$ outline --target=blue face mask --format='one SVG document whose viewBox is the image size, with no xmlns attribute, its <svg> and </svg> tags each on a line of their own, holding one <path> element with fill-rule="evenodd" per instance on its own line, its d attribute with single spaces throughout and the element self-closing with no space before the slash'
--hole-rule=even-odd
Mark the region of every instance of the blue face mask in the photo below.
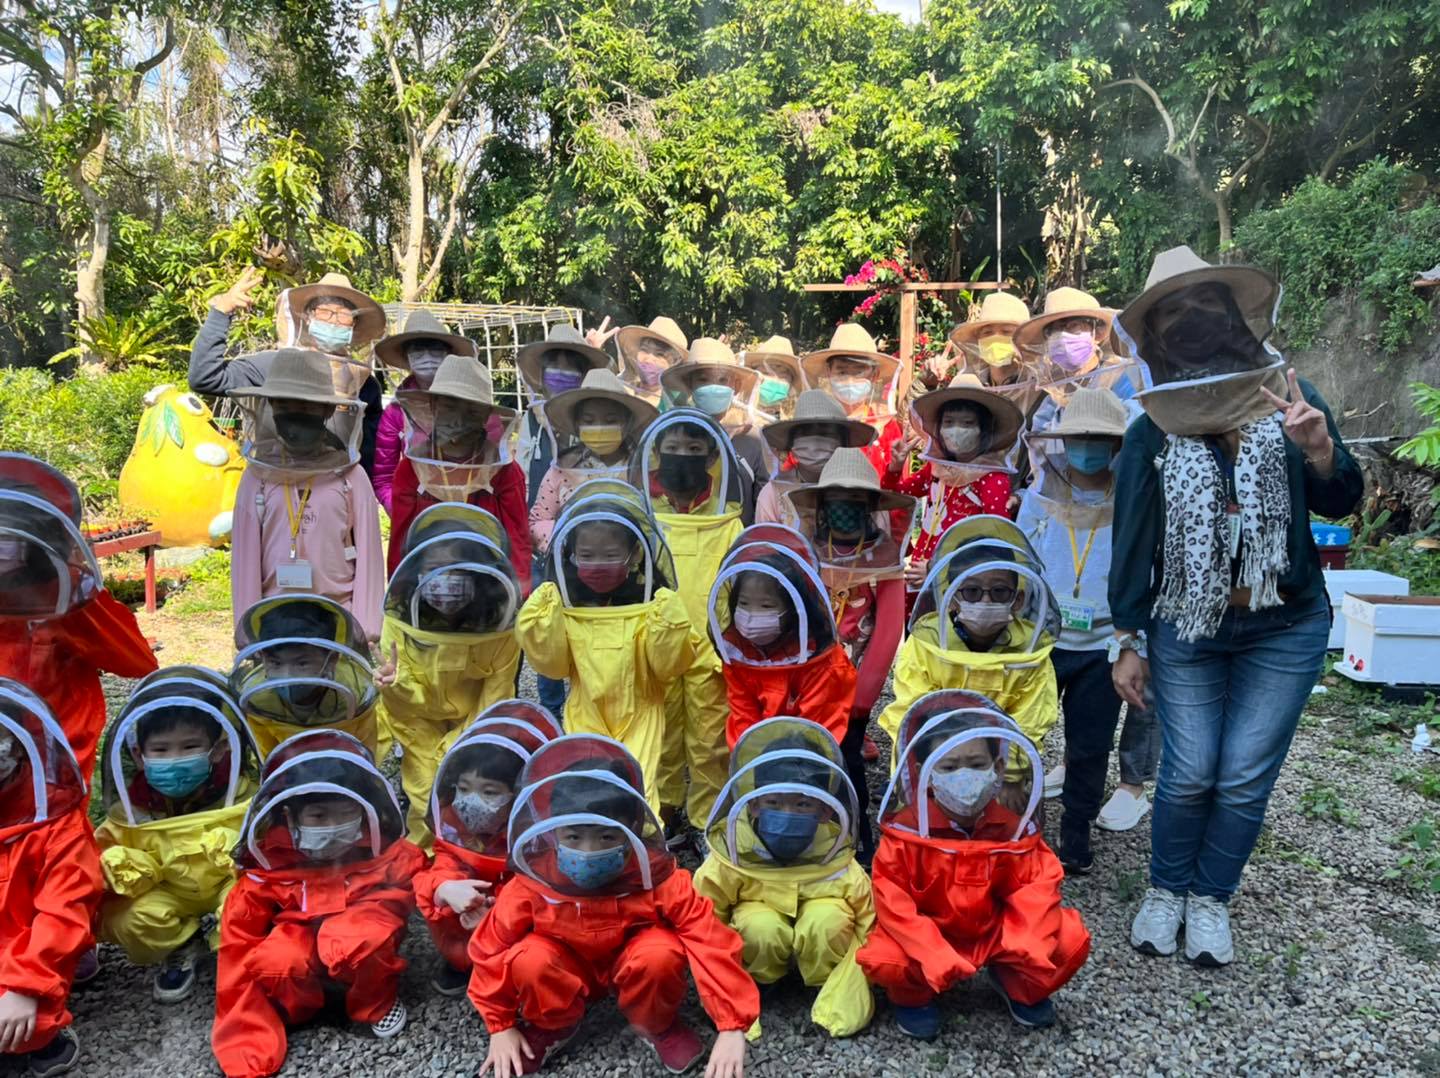
<svg viewBox="0 0 1440 1078">
<path fill-rule="evenodd" d="M 767 849 L 778 861 L 792 861 L 803 855 L 813 842 L 819 826 L 819 816 L 812 813 L 793 812 L 775 809 L 762 809 L 757 813 L 756 831 Z"/>
<path fill-rule="evenodd" d="M 712 416 L 720 416 L 729 410 L 733 401 L 734 391 L 731 387 L 723 385 L 706 385 L 696 387 L 692 392 L 692 400 L 698 409 Z"/>
<path fill-rule="evenodd" d="M 629 851 L 623 846 L 592 852 L 579 850 L 564 846 L 557 846 L 557 869 L 577 887 L 587 891 L 601 888 L 618 878 L 624 870 Z"/>
<path fill-rule="evenodd" d="M 759 391 L 759 401 L 762 406 L 772 407 L 785 401 L 790 395 L 790 384 L 781 378 L 765 377 L 761 383 Z"/>
<path fill-rule="evenodd" d="M 212 765 L 207 752 L 180 757 L 145 759 L 143 764 L 146 781 L 152 789 L 166 797 L 175 798 L 185 797 L 195 791 L 211 774 Z"/>
<path fill-rule="evenodd" d="M 309 334 L 312 340 L 324 351 L 333 353 L 348 348 L 353 340 L 353 328 L 315 320 L 310 323 Z"/>
<path fill-rule="evenodd" d="M 1109 440 L 1073 439 L 1065 439 L 1065 452 L 1068 466 L 1083 475 L 1095 475 L 1109 468 L 1113 459 L 1113 448 Z"/>
</svg>

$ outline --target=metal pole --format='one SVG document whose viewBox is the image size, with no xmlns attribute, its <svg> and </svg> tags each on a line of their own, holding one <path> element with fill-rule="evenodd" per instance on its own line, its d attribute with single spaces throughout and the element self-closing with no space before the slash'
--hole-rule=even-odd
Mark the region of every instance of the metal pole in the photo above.
<svg viewBox="0 0 1440 1078">
<path fill-rule="evenodd" d="M 1003 287 L 1002 246 L 1003 227 L 1002 220 L 1002 198 L 1000 172 L 1001 156 L 1001 149 L 998 143 L 995 147 L 995 221 L 996 243 L 996 282 Z"/>
</svg>

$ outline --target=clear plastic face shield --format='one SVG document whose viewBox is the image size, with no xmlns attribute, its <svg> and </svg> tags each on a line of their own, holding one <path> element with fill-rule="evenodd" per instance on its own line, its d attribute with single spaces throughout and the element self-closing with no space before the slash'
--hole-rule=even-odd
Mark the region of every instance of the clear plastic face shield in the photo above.
<svg viewBox="0 0 1440 1078">
<path fill-rule="evenodd" d="M 815 566 L 788 546 L 750 541 L 727 555 L 709 595 L 709 632 L 722 660 L 757 666 L 789 666 L 806 662 L 835 645 L 837 633 L 826 590 Z"/>
<path fill-rule="evenodd" d="M 742 869 L 760 870 L 834 866 L 848 862 L 854 853 L 860 808 L 853 788 L 846 775 L 839 747 L 830 733 L 811 721 L 792 717 L 776 717 L 760 722 L 743 733 L 731 754 L 730 777 L 715 803 L 705 831 L 711 847 Z"/>
<path fill-rule="evenodd" d="M 670 555 L 653 519 L 629 499 L 591 496 L 562 514 L 553 533 L 547 564 L 547 580 L 555 582 L 565 606 L 603 606 L 648 602 L 659 588 L 675 588 L 675 571 Z"/>
<path fill-rule="evenodd" d="M 550 741 L 531 756 L 520 776 L 521 788 L 511 812 L 508 835 L 511 863 L 516 870 L 558 894 L 589 897 L 618 895 L 651 890 L 674 870 L 674 860 L 665 847 L 663 828 L 646 801 L 639 763 L 619 743 L 597 735 L 575 734 Z"/>
<path fill-rule="evenodd" d="M 101 589 L 103 577 L 92 551 L 75 522 L 53 504 L 37 494 L 14 488 L 4 489 L 5 478 L 0 475 L 0 617 L 38 619 L 59 616 L 91 599 Z"/>
<path fill-rule="evenodd" d="M 512 630 L 522 593 L 509 560 L 479 536 L 453 533 L 438 535 L 419 544 L 407 554 L 396 569 L 386 590 L 385 614 L 412 628 L 427 632 L 482 635 Z"/>
<path fill-rule="evenodd" d="M 407 418 L 405 453 L 423 490 L 440 500 L 462 502 L 478 490 L 488 489 L 496 471 L 511 460 L 507 427 L 513 416 L 508 410 L 415 389 L 399 391 L 396 398 Z"/>
<path fill-rule="evenodd" d="M 757 372 L 739 365 L 706 363 L 702 364 L 685 364 L 668 370 L 662 377 L 662 384 L 673 406 L 693 409 L 711 417 L 731 436 L 749 430 L 758 420 L 752 405 L 761 381 Z"/>
<path fill-rule="evenodd" d="M 0 678 L 0 830 L 53 819 L 86 805 L 87 789 L 74 754 L 57 721 L 41 698 L 28 687 L 9 678 Z"/>
<path fill-rule="evenodd" d="M 1016 523 L 1007 517 L 985 514 L 978 514 L 957 521 L 942 533 L 932 554 L 932 564 L 939 561 L 970 543 L 983 540 L 995 540 L 1013 550 L 1024 554 L 1030 563 L 1038 565 L 1040 560 L 1028 538 Z"/>
<path fill-rule="evenodd" d="M 974 375 L 985 386 L 997 389 L 1009 387 L 1017 390 L 1026 383 L 1035 384 L 1036 375 L 1031 356 L 1021 353 L 1011 338 L 1019 323 L 987 323 L 977 331 L 979 335 L 952 333 L 951 338 L 961 357 L 960 371 Z"/>
<path fill-rule="evenodd" d="M 262 783 L 277 770 L 299 756 L 321 753 L 351 755 L 371 765 L 375 764 L 374 756 L 368 747 L 352 734 L 338 730 L 321 728 L 299 732 L 286 738 L 262 762 L 261 779 Z"/>
<path fill-rule="evenodd" d="M 327 749 L 318 749 L 290 756 L 273 768 L 267 762 L 267 776 L 250 804 L 234 859 L 242 870 L 333 869 L 379 856 L 404 834 L 404 819 L 391 787 L 370 761 L 349 752 Z"/>
<path fill-rule="evenodd" d="M 753 545 L 772 548 L 782 548 L 795 556 L 809 568 L 818 568 L 819 559 L 810 540 L 794 528 L 779 523 L 758 523 L 745 528 L 737 537 L 722 562 L 722 567 L 749 554 L 748 548 Z"/>
<path fill-rule="evenodd" d="M 232 806 L 250 796 L 258 783 L 259 763 L 256 750 L 237 705 L 229 696 L 186 676 L 152 683 L 149 688 L 132 696 L 109 732 L 101 752 L 102 788 L 108 816 L 132 825 L 156 818 Z"/>
<path fill-rule="evenodd" d="M 903 576 L 905 556 L 919 503 L 913 498 L 857 488 L 829 487 L 803 487 L 786 495 L 795 509 L 800 533 L 811 543 L 819 559 L 822 578 L 830 590 Z M 900 526 L 894 526 L 891 513 L 905 517 Z M 903 538 L 897 542 L 893 536 L 898 532 Z"/>
<path fill-rule="evenodd" d="M 1108 347 L 1112 329 L 1107 322 L 1080 314 L 1073 317 L 1052 321 L 1045 326 L 1038 342 L 1021 350 L 1033 370 L 1040 388 L 1060 408 L 1066 407 L 1075 390 L 1082 388 L 1113 389 L 1132 372 L 1139 374 L 1135 363 L 1111 352 Z"/>
<path fill-rule="evenodd" d="M 241 616 L 236 635 L 237 653 L 230 686 L 245 716 L 295 726 L 330 726 L 368 712 L 377 698 L 365 635 L 351 614 L 332 601 L 318 596 L 283 596 L 261 601 Z"/>
<path fill-rule="evenodd" d="M 998 397 L 992 401 L 981 401 L 961 398 L 948 401 L 923 418 L 919 409 L 912 410 L 913 429 L 923 431 L 928 438 L 921 458 L 931 465 L 935 478 L 952 486 L 965 486 L 992 472 L 1014 473 L 1019 452 L 1018 430 L 1023 424 L 1023 417 L 1015 410 L 1011 401 Z"/>
<path fill-rule="evenodd" d="M 798 360 L 794 357 L 774 353 L 742 352 L 738 358 L 740 363 L 758 376 L 752 407 L 761 424 L 792 418 L 798 395 L 807 388 Z"/>
<path fill-rule="evenodd" d="M 1136 395 L 1140 404 L 1162 430 L 1175 435 L 1196 435 L 1235 429 L 1275 410 L 1260 392 L 1262 386 L 1285 396 L 1284 359 L 1268 340 L 1282 297 L 1277 284 L 1273 308 L 1245 316 L 1228 285 L 1218 281 L 1206 281 L 1177 290 L 1156 300 L 1145 313 L 1139 337 L 1130 333 L 1138 327 L 1116 323 L 1116 333 L 1148 371 L 1154 386 Z"/>
<path fill-rule="evenodd" d="M 500 522 L 494 515 L 481 508 L 461 502 L 443 502 L 424 509 L 416 516 L 405 538 L 404 550 L 407 555 L 422 543 L 441 535 L 473 536 L 483 541 L 506 558 L 510 556 L 509 536 Z"/>
<path fill-rule="evenodd" d="M 856 355 L 835 355 L 829 357 L 816 369 L 810 371 L 810 380 L 815 386 L 828 392 L 845 410 L 847 415 L 875 424 L 880 424 L 896 415 L 895 402 L 900 365 L 895 361 L 881 362 L 872 357 Z"/>
<path fill-rule="evenodd" d="M 334 404 L 279 398 L 236 395 L 236 400 L 243 413 L 242 454 L 248 463 L 279 479 L 300 479 L 342 471 L 359 462 L 364 410 L 362 404 Z"/>
<path fill-rule="evenodd" d="M 638 328 L 631 332 L 623 330 L 616 337 L 617 350 L 620 356 L 620 376 L 633 393 L 657 407 L 661 406 L 664 395 L 660 380 L 665 371 L 687 361 L 688 354 L 656 334 Z"/>
<path fill-rule="evenodd" d="M 646 501 L 651 514 L 723 515 L 739 509 L 742 498 L 739 465 L 727 432 L 712 418 L 690 408 L 669 411 L 646 429 L 631 463 L 631 481 Z"/>
<path fill-rule="evenodd" d="M 563 730 L 559 721 L 548 709 L 533 701 L 516 698 L 511 698 L 494 703 L 480 712 L 470 727 L 465 728 L 467 734 L 479 723 L 493 720 L 506 722 L 522 728 L 527 735 L 536 739 L 536 745 L 562 736 Z"/>
<path fill-rule="evenodd" d="M 519 776 L 526 762 L 551 737 L 525 722 L 497 718 L 473 722 L 445 755 L 437 771 L 431 795 L 428 822 L 439 839 L 477 853 L 504 857 L 510 811 L 519 790 Z"/>
<path fill-rule="evenodd" d="M 982 539 L 932 563 L 912 613 L 912 626 L 927 613 L 940 612 L 937 626 L 939 648 L 947 651 L 969 641 L 994 641 L 1010 629 L 1012 636 L 1008 650 L 1029 653 L 1054 642 L 1059 632 L 1059 607 L 1043 578 L 1043 566 L 1005 544 Z"/>
<path fill-rule="evenodd" d="M 1024 838 L 1043 793 L 1043 768 L 1035 748 L 1008 717 L 981 705 L 931 715 L 908 713 L 900 729 L 901 740 L 896 769 L 882 801 L 878 820 L 882 828 L 928 841 L 969 840 L 969 834 L 1000 791 L 1013 745 L 1032 766 L 1031 798 L 1007 842 Z"/>
<path fill-rule="evenodd" d="M 614 397 L 598 394 L 581 397 L 565 417 L 554 419 L 553 405 L 546 409 L 557 432 L 573 432 L 574 441 L 584 449 L 564 452 L 552 464 L 573 487 L 595 478 L 614 478 L 623 481 L 628 474 L 630 460 L 644 425 L 642 418 Z"/>
</svg>

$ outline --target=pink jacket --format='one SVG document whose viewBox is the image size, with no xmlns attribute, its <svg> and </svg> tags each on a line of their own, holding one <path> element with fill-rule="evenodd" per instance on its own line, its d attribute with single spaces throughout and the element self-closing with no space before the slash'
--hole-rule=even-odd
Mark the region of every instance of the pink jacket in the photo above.
<svg viewBox="0 0 1440 1078">
<path fill-rule="evenodd" d="M 392 402 L 384 407 L 378 426 L 372 476 L 375 496 L 388 515 L 391 515 L 393 476 L 404 453 L 404 437 L 406 418 L 398 403 Z M 413 376 L 407 376 L 397 389 L 401 390 L 413 387 L 415 383 Z"/>
<path fill-rule="evenodd" d="M 295 540 L 297 560 L 309 563 L 312 583 L 307 591 L 333 599 L 351 611 L 372 639 L 380 634 L 385 577 L 385 561 L 381 543 L 376 499 L 370 481 L 358 464 L 339 474 L 327 474 L 313 479 Z M 290 508 L 294 508 L 304 490 L 262 479 L 254 468 L 245 469 L 236 496 L 232 545 L 232 602 L 235 621 L 256 601 L 283 592 L 277 580 L 277 567 L 290 564 Z"/>
</svg>

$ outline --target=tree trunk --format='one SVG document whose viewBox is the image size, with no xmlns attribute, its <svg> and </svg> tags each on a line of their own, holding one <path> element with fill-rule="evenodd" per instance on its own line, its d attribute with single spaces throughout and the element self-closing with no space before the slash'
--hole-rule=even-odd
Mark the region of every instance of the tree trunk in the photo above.
<svg viewBox="0 0 1440 1078">
<path fill-rule="evenodd" d="M 406 244 L 401 265 L 402 289 L 402 301 L 414 302 L 420 299 L 421 263 L 424 251 L 424 236 L 426 220 L 426 193 L 423 155 L 417 146 L 408 153 L 407 168 L 408 194 L 408 223 Z"/>
<path fill-rule="evenodd" d="M 1219 233 L 1218 251 L 1223 255 L 1228 251 L 1232 243 L 1232 217 L 1228 192 L 1221 192 L 1213 195 L 1212 200 L 1216 208 Z"/>
<path fill-rule="evenodd" d="M 91 222 L 78 242 L 75 295 L 78 323 L 83 326 L 88 320 L 101 318 L 105 312 L 104 272 L 110 245 L 110 211 L 108 200 L 96 198 L 91 204 Z M 81 361 L 85 364 L 98 364 L 99 358 L 87 351 Z"/>
</svg>

